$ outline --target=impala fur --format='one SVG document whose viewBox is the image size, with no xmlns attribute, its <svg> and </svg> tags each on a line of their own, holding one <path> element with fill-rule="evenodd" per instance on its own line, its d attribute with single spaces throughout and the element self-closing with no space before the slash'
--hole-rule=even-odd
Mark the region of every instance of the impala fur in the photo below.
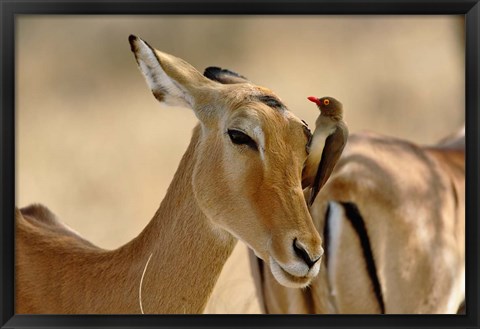
<svg viewBox="0 0 480 329">
<path fill-rule="evenodd" d="M 254 263 L 254 271 L 259 270 L 257 285 L 267 313 L 456 313 L 465 296 L 465 133 L 464 129 L 432 147 L 420 147 L 406 141 L 370 133 L 362 133 L 352 135 L 336 168 L 329 181 L 320 192 L 311 208 L 312 217 L 324 240 L 325 256 L 322 261 L 322 271 L 307 289 L 291 289 L 279 286 L 265 269 L 262 261 Z"/>
<path fill-rule="evenodd" d="M 309 137 L 305 132 L 304 124 L 287 109 L 270 90 L 240 79 L 240 83 L 224 84 L 205 77 L 185 61 L 154 49 L 141 39 L 131 36 L 129 40 L 138 65 L 155 97 L 166 104 L 191 107 L 200 122 L 194 130 L 190 144 L 180 163 L 165 197 L 149 224 L 134 240 L 115 250 L 104 250 L 93 245 L 66 227 L 43 205 L 33 205 L 16 211 L 16 313 L 199 313 L 203 310 L 216 281 L 237 240 L 241 239 L 261 258 L 274 266 L 276 279 L 285 285 L 296 287 L 308 285 L 319 270 L 319 262 L 310 268 L 294 249 L 294 241 L 299 241 L 308 255 L 318 257 L 323 253 L 320 237 L 314 226 L 303 197 L 301 186 L 302 166 L 307 156 L 305 148 Z M 232 139 L 232 131 L 240 137 L 240 141 Z M 245 139 L 250 145 L 242 145 Z"/>
</svg>

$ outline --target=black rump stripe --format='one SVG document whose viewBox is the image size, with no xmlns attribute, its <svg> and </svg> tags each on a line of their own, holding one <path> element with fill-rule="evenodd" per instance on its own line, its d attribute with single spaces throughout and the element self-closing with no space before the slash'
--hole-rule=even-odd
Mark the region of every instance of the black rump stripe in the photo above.
<svg viewBox="0 0 480 329">
<path fill-rule="evenodd" d="M 381 313 L 385 315 L 385 305 L 381 288 L 381 285 L 378 276 L 375 262 L 370 241 L 363 217 L 362 217 L 358 208 L 355 203 L 349 202 L 340 202 L 343 207 L 347 218 L 351 223 L 356 232 L 359 237 L 367 267 L 367 269 L 374 291 L 377 300 L 379 304 Z"/>
</svg>

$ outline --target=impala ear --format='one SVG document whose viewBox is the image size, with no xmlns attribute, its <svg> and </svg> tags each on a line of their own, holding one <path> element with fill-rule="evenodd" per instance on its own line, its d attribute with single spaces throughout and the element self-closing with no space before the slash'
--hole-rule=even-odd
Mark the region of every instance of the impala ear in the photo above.
<svg viewBox="0 0 480 329">
<path fill-rule="evenodd" d="M 204 76 L 211 80 L 216 81 L 223 84 L 227 84 L 248 83 L 249 81 L 247 78 L 235 72 L 217 67 L 212 67 L 205 68 Z"/>
<path fill-rule="evenodd" d="M 213 82 L 206 78 L 192 66 L 183 60 L 174 56 L 159 51 L 153 48 L 145 41 L 130 34 L 129 39 L 131 49 L 135 56 L 138 66 L 153 94 L 159 101 L 171 106 L 182 106 L 192 108 L 195 112 L 198 118 L 202 121 L 202 116 L 205 117 L 204 113 L 199 113 L 199 103 L 205 103 L 215 94 L 215 90 L 218 89 Z"/>
</svg>

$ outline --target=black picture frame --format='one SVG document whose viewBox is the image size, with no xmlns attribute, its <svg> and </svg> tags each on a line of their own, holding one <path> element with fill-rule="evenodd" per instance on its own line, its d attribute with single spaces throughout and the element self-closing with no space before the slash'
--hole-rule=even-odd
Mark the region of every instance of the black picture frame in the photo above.
<svg viewBox="0 0 480 329">
<path fill-rule="evenodd" d="M 1 265 L 0 286 L 1 306 L 0 323 L 2 328 L 79 327 L 91 328 L 110 327 L 146 328 L 151 327 L 171 328 L 256 327 L 297 328 L 306 327 L 337 328 L 421 328 L 425 327 L 448 328 L 479 328 L 479 287 L 478 283 L 479 247 L 478 167 L 480 154 L 478 145 L 480 125 L 478 113 L 479 109 L 479 27 L 480 6 L 477 0 L 391 0 L 354 1 L 350 0 L 318 0 L 302 1 L 286 0 L 230 1 L 208 0 L 204 1 L 184 0 L 171 1 L 151 0 L 136 1 L 84 0 L 79 1 L 53 0 L 26 1 L 20 0 L 0 0 L 1 30 L 1 92 L 0 176 L 1 190 L 0 206 L 1 216 L 1 246 L 0 261 Z M 126 315 L 14 315 L 14 221 L 15 189 L 15 52 L 15 16 L 20 14 L 102 14 L 117 15 L 126 14 L 137 15 L 160 14 L 219 14 L 223 15 L 274 14 L 310 15 L 315 14 L 380 14 L 384 15 L 411 14 L 458 14 L 465 15 L 466 29 L 466 133 L 467 137 L 466 170 L 466 242 L 467 246 L 466 267 L 466 315 L 390 315 L 385 316 L 353 315 L 306 316 L 300 315 L 144 315 L 140 316 Z"/>
</svg>

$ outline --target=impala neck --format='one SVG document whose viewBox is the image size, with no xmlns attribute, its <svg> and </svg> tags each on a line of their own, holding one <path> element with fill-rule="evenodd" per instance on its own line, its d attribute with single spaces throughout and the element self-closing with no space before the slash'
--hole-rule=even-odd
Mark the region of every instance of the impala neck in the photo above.
<svg viewBox="0 0 480 329">
<path fill-rule="evenodd" d="M 137 264 L 131 267 L 135 273 L 131 273 L 136 287 L 140 287 L 140 281 L 148 259 L 152 255 L 143 277 L 142 292 L 142 304 L 144 313 L 201 313 L 205 306 L 223 267 L 234 247 L 237 240 L 227 232 L 216 227 L 204 214 L 198 206 L 192 190 L 192 175 L 196 157 L 196 147 L 200 134 L 200 128 L 196 127 L 190 144 L 183 157 L 172 182 L 162 203 L 151 221 L 140 235 L 125 247 L 125 254 L 134 255 L 130 261 Z"/>
</svg>

